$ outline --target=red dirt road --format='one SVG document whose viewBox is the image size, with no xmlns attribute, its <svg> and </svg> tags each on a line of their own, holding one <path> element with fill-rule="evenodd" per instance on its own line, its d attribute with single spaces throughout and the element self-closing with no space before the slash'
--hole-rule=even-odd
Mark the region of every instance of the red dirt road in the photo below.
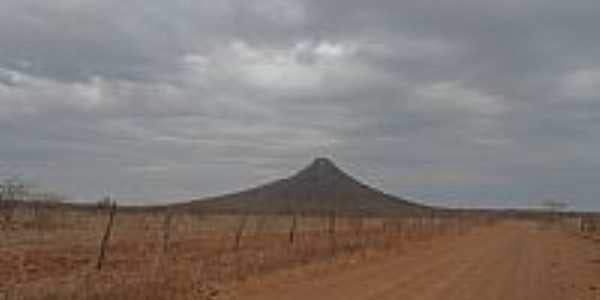
<svg viewBox="0 0 600 300">
<path fill-rule="evenodd" d="M 237 293 L 238 299 L 259 300 L 331 300 L 335 299 L 354 300 L 408 300 L 412 299 L 427 300 L 464 300 L 472 299 L 541 300 L 600 299 L 600 244 L 566 232 L 544 229 L 534 223 L 514 222 L 477 230 L 467 235 L 451 239 L 439 238 L 426 250 L 408 252 L 389 259 L 353 267 L 343 270 L 300 280 L 287 280 L 283 278 L 272 278 L 242 286 Z"/>
</svg>

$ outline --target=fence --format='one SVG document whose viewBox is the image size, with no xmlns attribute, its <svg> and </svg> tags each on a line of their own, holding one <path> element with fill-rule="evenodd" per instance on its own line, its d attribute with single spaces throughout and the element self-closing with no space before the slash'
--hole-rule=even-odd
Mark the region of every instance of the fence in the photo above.
<svg viewBox="0 0 600 300">
<path fill-rule="evenodd" d="M 584 214 L 580 215 L 563 217 L 562 222 L 563 226 L 572 231 L 583 237 L 591 239 L 595 239 L 600 240 L 600 214 Z"/>
<path fill-rule="evenodd" d="M 389 217 L 345 216 L 332 212 L 322 216 L 296 214 L 284 215 L 223 215 L 188 213 L 180 211 L 155 211 L 141 212 L 119 211 L 116 206 L 91 210 L 66 209 L 59 207 L 23 206 L 13 211 L 12 220 L 0 234 L 0 294 L 12 290 L 24 290 L 35 291 L 35 282 L 49 278 L 64 279 L 64 283 L 73 284 L 69 274 L 78 274 L 78 278 L 95 277 L 94 286 L 115 285 L 115 277 L 120 278 L 117 284 L 125 289 L 126 282 L 160 282 L 160 286 L 174 285 L 173 290 L 190 290 L 189 286 L 207 282 L 227 282 L 244 279 L 251 276 L 316 261 L 324 261 L 336 257 L 352 256 L 365 257 L 382 250 L 394 251 L 413 241 L 422 241 L 438 235 L 462 234 L 474 227 L 492 223 L 495 219 L 481 214 L 426 214 L 419 216 Z"/>
</svg>

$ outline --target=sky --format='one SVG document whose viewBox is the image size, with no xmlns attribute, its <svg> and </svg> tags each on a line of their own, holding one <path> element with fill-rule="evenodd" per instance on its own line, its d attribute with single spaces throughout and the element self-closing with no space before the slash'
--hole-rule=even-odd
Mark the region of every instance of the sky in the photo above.
<svg viewBox="0 0 600 300">
<path fill-rule="evenodd" d="M 3 0 L 0 16 L 0 177 L 16 175 L 64 194 L 75 201 L 96 201 L 106 194 L 128 204 L 153 204 L 187 200 L 243 189 L 289 175 L 321 156 L 330 157 L 344 170 L 381 190 L 428 204 L 455 207 L 537 207 L 543 200 L 566 201 L 573 210 L 600 210 L 600 39 L 600 0 L 380 0 L 369 1 L 347 0 L 128 0 Z"/>
</svg>

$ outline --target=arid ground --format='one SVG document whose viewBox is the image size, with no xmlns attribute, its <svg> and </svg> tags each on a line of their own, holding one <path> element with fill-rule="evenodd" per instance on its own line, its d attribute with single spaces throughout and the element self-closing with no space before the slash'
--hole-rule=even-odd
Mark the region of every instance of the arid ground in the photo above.
<svg viewBox="0 0 600 300">
<path fill-rule="evenodd" d="M 0 298 L 17 299 L 213 299 L 230 298 L 236 290 L 235 286 L 248 280 L 291 270 L 302 272 L 318 266 L 324 273 L 336 266 L 373 261 L 373 257 L 393 257 L 404 252 L 410 247 L 437 239 L 457 237 L 475 228 L 492 226 L 494 220 L 483 216 L 399 217 L 268 215 L 211 215 L 157 212 L 117 212 L 112 224 L 107 209 L 71 210 L 64 208 L 35 208 L 24 206 L 16 211 L 11 222 L 0 231 Z"/>
<path fill-rule="evenodd" d="M 435 239 L 425 251 L 408 251 L 404 254 L 363 265 L 315 276 L 282 276 L 250 282 L 238 291 L 238 299 L 275 300 L 300 300 L 308 299 L 315 300 L 338 299 L 355 300 L 418 299 L 422 300 L 435 299 L 524 299 L 562 300 L 569 299 L 600 299 L 600 244 L 596 241 L 562 231 L 556 230 L 531 222 L 509 222 L 497 226 L 479 229 L 461 237 L 448 239 Z"/>
<path fill-rule="evenodd" d="M 411 218 L 353 217 L 269 215 L 258 216 L 232 215 L 226 216 L 210 215 L 150 213 L 117 213 L 106 247 L 101 269 L 97 269 L 102 238 L 108 223 L 106 210 L 88 211 L 49 210 L 42 214 L 28 214 L 25 207 L 11 226 L 3 228 L 0 247 L 0 299 L 216 299 L 297 300 L 346 299 L 351 300 L 384 299 L 600 299 L 600 245 L 598 233 L 582 233 L 573 219 L 491 217 L 477 214 Z"/>
</svg>

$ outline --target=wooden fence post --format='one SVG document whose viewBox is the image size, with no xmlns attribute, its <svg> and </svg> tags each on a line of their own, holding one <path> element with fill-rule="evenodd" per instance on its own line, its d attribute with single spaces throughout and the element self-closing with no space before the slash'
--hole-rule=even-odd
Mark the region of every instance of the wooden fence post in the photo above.
<svg viewBox="0 0 600 300">
<path fill-rule="evenodd" d="M 292 223 L 289 232 L 289 243 L 292 247 L 294 245 L 296 229 L 297 229 L 297 215 L 298 214 L 294 213 L 292 219 Z"/>
<path fill-rule="evenodd" d="M 170 234 L 172 219 L 173 215 L 171 211 L 167 211 L 165 215 L 165 217 L 163 225 L 163 254 L 165 254 L 169 252 Z"/>
<path fill-rule="evenodd" d="M 335 237 L 336 231 L 336 214 L 335 212 L 331 212 L 329 217 L 328 228 L 328 232 L 331 248 L 332 253 L 335 254 L 337 246 L 336 235 Z"/>
<path fill-rule="evenodd" d="M 237 229 L 236 230 L 235 237 L 234 250 L 237 251 L 239 250 L 243 233 L 245 229 L 247 222 L 248 217 L 247 215 L 243 215 L 240 221 L 240 223 Z"/>
<path fill-rule="evenodd" d="M 108 241 L 110 237 L 114 219 L 117 209 L 117 204 L 115 200 L 110 207 L 109 219 L 105 230 L 104 235 L 101 241 L 96 267 L 97 270 L 101 270 L 105 256 L 106 249 Z"/>
</svg>

